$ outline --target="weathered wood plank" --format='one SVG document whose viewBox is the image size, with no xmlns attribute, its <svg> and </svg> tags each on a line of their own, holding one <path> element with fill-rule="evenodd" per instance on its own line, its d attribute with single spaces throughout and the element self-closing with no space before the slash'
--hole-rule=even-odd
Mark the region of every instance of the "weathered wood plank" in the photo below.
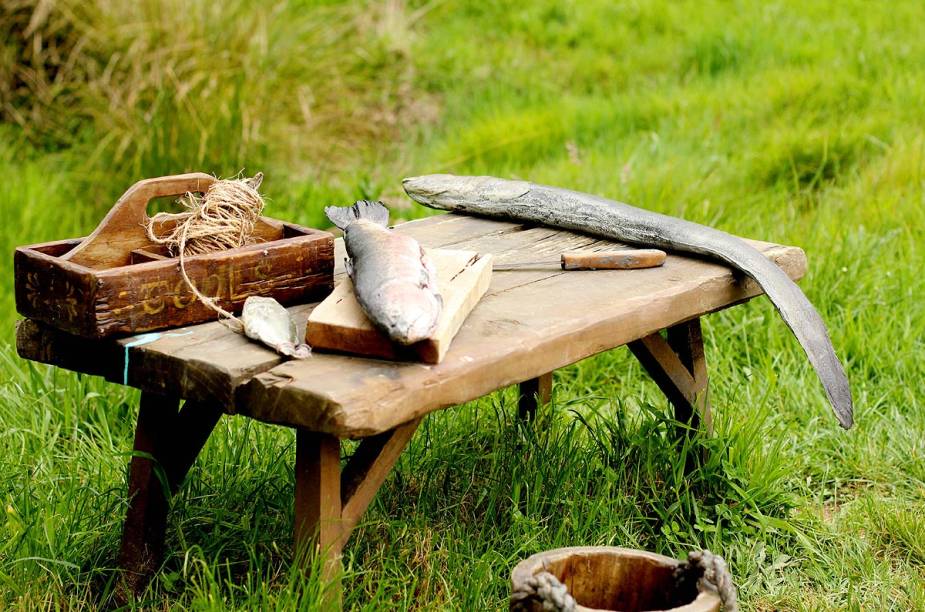
<svg viewBox="0 0 925 612">
<path fill-rule="evenodd" d="M 394 226 L 395 230 L 404 233 L 409 233 L 425 247 L 434 248 L 449 248 L 474 250 L 464 246 L 473 239 L 482 236 L 499 233 L 512 233 L 523 227 L 522 224 L 499 222 L 481 218 L 463 215 L 449 215 L 439 214 L 434 216 L 404 223 Z"/>
<path fill-rule="evenodd" d="M 271 296 L 284 304 L 317 300 L 327 295 L 333 289 L 333 237 L 313 233 L 271 243 L 255 244 L 219 253 L 189 257 L 185 263 L 187 273 L 202 293 L 215 299 L 221 307 L 233 312 L 239 311 L 247 297 L 254 295 Z M 215 312 L 195 297 L 184 279 L 180 276 L 176 258 L 103 271 L 97 274 L 95 320 L 97 337 L 119 333 L 133 333 L 178 326 L 215 318 Z"/>
<path fill-rule="evenodd" d="M 62 332 L 39 322 L 27 319 L 19 322 L 17 329 L 17 349 L 21 357 L 93 375 L 101 376 L 112 382 L 127 384 L 152 393 L 175 394 L 184 398 L 221 404 L 233 413 L 234 389 L 257 373 L 267 370 L 281 362 L 279 355 L 216 322 L 171 331 L 157 332 L 158 340 L 132 347 L 141 337 L 135 336 L 114 340 L 90 340 Z M 310 307 L 303 305 L 289 309 L 302 329 Z"/>
<path fill-rule="evenodd" d="M 205 401 L 215 400 L 233 411 L 233 393 L 235 388 L 257 373 L 268 370 L 283 361 L 276 353 L 233 332 L 217 322 L 201 324 L 166 333 L 155 342 L 128 349 L 127 361 L 125 345 L 136 343 L 136 335 L 118 339 L 92 340 L 73 335 L 37 321 L 26 319 L 17 325 L 17 349 L 21 357 L 89 374 L 102 376 L 113 382 L 127 381 L 132 386 L 155 393 L 175 393 L 181 397 Z M 415 236 L 421 235 L 424 245 L 438 247 L 444 242 L 454 242 L 458 237 L 473 236 L 496 231 L 499 223 L 474 218 L 451 215 L 438 215 L 396 226 L 398 231 L 414 231 Z M 42 245 L 42 255 L 57 257 L 79 244 L 82 239 L 69 239 Z M 301 330 L 315 303 L 294 306 L 289 309 Z M 342 240 L 335 240 L 335 274 L 342 275 L 345 252 Z M 84 268 L 65 261 L 64 266 L 79 270 Z M 150 376 L 151 371 L 159 372 L 157 376 Z"/>
<path fill-rule="evenodd" d="M 87 307 L 95 301 L 96 283 L 92 271 L 67 261 L 61 260 L 59 256 L 64 246 L 75 241 L 57 241 L 34 246 L 17 248 L 14 253 L 14 286 L 16 309 L 22 315 L 43 321 L 60 329 L 68 331 L 86 330 L 94 328 L 94 310 Z"/>
</svg>

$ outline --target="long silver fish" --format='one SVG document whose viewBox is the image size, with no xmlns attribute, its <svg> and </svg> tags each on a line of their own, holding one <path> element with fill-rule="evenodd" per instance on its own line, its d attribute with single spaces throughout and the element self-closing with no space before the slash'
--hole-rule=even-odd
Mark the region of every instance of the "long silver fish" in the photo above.
<svg viewBox="0 0 925 612">
<path fill-rule="evenodd" d="M 411 198 L 425 206 L 451 211 L 530 222 L 577 231 L 613 240 L 702 255 L 721 261 L 745 273 L 761 286 L 801 344 L 822 383 L 839 423 L 847 430 L 853 423 L 852 398 L 846 374 L 834 351 L 824 323 L 817 312 L 796 284 L 775 264 L 742 240 L 719 230 L 589 194 L 522 181 L 480 176 L 458 176 L 437 174 L 403 179 L 404 189 Z"/>
<path fill-rule="evenodd" d="M 436 328 L 443 304 L 437 285 L 436 270 L 418 242 L 411 237 L 391 231 L 387 228 L 389 212 L 381 202 L 357 201 L 352 207 L 325 207 L 325 215 L 339 228 L 344 231 L 345 246 L 348 254 L 347 271 L 353 283 L 357 300 L 374 325 L 399 344 L 408 345 L 429 338 Z"/>
</svg>

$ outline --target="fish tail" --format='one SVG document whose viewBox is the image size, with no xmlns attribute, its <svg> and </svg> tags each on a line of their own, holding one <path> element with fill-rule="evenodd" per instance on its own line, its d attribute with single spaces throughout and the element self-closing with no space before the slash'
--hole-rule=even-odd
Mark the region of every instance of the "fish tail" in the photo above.
<svg viewBox="0 0 925 612">
<path fill-rule="evenodd" d="M 380 202 L 376 202 L 365 200 L 359 200 L 353 206 L 343 207 L 329 206 L 324 209 L 325 214 L 332 223 L 341 230 L 345 230 L 348 225 L 358 220 L 367 220 L 387 227 L 389 219 L 389 210 Z"/>
<path fill-rule="evenodd" d="M 690 241 L 686 244 L 675 243 L 675 248 L 686 247 L 692 251 L 712 256 L 744 272 L 758 283 L 800 343 L 823 385 L 832 407 L 842 427 L 848 429 L 853 425 L 853 402 L 849 384 L 844 368 L 836 355 L 825 325 L 821 317 L 794 281 L 776 264 L 746 243 L 735 237 L 708 228 L 699 233 L 707 239 Z"/>
</svg>

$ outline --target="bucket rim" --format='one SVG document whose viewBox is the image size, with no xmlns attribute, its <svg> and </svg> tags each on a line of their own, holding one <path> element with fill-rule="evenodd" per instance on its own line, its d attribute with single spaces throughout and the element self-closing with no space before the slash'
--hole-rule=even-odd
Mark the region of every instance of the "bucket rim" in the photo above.
<svg viewBox="0 0 925 612">
<path fill-rule="evenodd" d="M 511 575 L 512 588 L 516 590 L 534 575 L 544 570 L 547 565 L 569 557 L 578 557 L 604 554 L 616 557 L 644 560 L 656 565 L 672 570 L 680 565 L 682 561 L 663 555 L 643 550 L 612 546 L 575 546 L 552 549 L 536 553 L 519 562 L 514 568 Z M 670 609 L 670 612 L 706 612 L 720 609 L 721 601 L 718 595 L 710 591 L 700 590 L 697 597 L 690 603 Z M 609 612 L 603 609 L 586 607 L 579 604 L 575 610 L 582 612 Z"/>
</svg>

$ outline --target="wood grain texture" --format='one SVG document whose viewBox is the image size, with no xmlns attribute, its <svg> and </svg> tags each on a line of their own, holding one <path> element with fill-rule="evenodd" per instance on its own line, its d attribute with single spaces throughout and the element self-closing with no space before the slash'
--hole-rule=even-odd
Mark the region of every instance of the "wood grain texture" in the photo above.
<svg viewBox="0 0 925 612">
<path fill-rule="evenodd" d="M 106 269 L 92 269 L 64 259 L 61 248 L 72 241 L 19 247 L 14 254 L 15 285 L 17 310 L 23 315 L 77 335 L 92 338 L 169 328 L 215 319 L 215 312 L 196 298 L 181 275 L 177 258 L 163 258 L 154 245 L 125 252 L 133 263 Z M 325 297 L 333 287 L 333 236 L 324 232 L 268 219 L 268 227 L 280 223 L 281 239 L 214 253 L 186 258 L 186 271 L 199 290 L 216 299 L 219 306 L 233 312 L 239 311 L 247 297 L 254 295 L 271 296 L 286 305 Z"/>
<path fill-rule="evenodd" d="M 344 529 L 341 517 L 341 494 L 340 441 L 332 436 L 299 429 L 297 433 L 296 442 L 294 519 L 294 542 L 296 550 L 296 558 L 302 561 L 305 571 L 310 568 L 312 555 L 321 555 L 323 580 L 326 584 L 325 597 L 327 604 L 325 609 L 339 609 L 342 595 L 340 585 L 342 544 L 341 539 Z"/>
<path fill-rule="evenodd" d="M 315 349 L 399 360 L 439 363 L 447 352 L 453 339 L 466 318 L 488 288 L 492 271 L 490 255 L 480 256 L 477 252 L 442 249 L 428 249 L 428 255 L 437 269 L 439 290 L 443 301 L 443 308 L 433 337 L 406 347 L 396 344 L 374 326 L 359 304 L 350 279 L 343 278 L 331 294 L 313 310 L 307 322 L 306 342 Z"/>
<path fill-rule="evenodd" d="M 385 480 L 419 425 L 420 418 L 392 430 L 366 439 L 358 447 L 342 471 L 339 439 L 330 435 L 298 429 L 296 441 L 294 539 L 297 560 L 307 571 L 312 565 L 312 557 L 320 554 L 325 588 L 325 609 L 339 609 L 341 604 L 340 578 L 341 574 L 340 557 L 353 529 Z"/>
<path fill-rule="evenodd" d="M 519 590 L 529 578 L 543 571 L 550 572 L 564 584 L 576 601 L 578 611 L 621 611 L 662 610 L 674 612 L 720 612 L 721 599 L 713 592 L 679 593 L 675 591 L 673 572 L 680 562 L 668 557 L 644 551 L 614 547 L 571 547 L 551 550 L 536 554 L 520 562 L 513 570 L 511 579 L 513 591 Z M 544 608 L 537 603 L 532 609 L 538 612 Z"/>
<path fill-rule="evenodd" d="M 46 323 L 64 331 L 73 332 L 95 330 L 95 310 L 92 306 L 95 300 L 96 282 L 93 271 L 60 258 L 62 247 L 68 244 L 72 245 L 78 241 L 68 240 L 16 248 L 14 255 L 14 286 L 16 309 L 19 314 Z"/>
<path fill-rule="evenodd" d="M 431 411 L 468 401 L 504 386 L 520 382 L 697 316 L 731 305 L 759 292 L 752 281 L 738 281 L 725 267 L 686 257 L 669 256 L 664 266 L 645 270 L 578 272 L 546 271 L 515 271 L 496 274 L 485 297 L 473 311 L 443 362 L 436 366 L 402 364 L 331 355 L 299 364 L 287 362 L 257 376 L 239 391 L 237 406 L 258 419 L 281 423 L 290 422 L 347 437 L 362 437 L 381 432 Z M 598 242 L 581 235 L 543 228 L 526 228 L 512 224 L 497 224 L 487 232 L 454 245 L 496 254 L 498 260 L 535 259 L 537 250 L 554 252 Z M 800 249 L 752 243 L 796 279 L 805 272 L 805 257 Z M 427 245 L 427 226 L 414 234 Z"/>
<path fill-rule="evenodd" d="M 231 409 L 265 421 L 316 429 L 343 437 L 361 438 L 385 431 L 434 410 L 471 400 L 506 385 L 518 383 L 657 331 L 740 302 L 761 292 L 753 281 L 735 276 L 727 267 L 670 253 L 663 267 L 628 271 L 564 272 L 560 270 L 521 270 L 494 274 L 488 291 L 467 319 L 440 365 L 410 364 L 320 353 L 305 361 L 281 363 L 279 357 L 214 323 L 186 328 L 190 336 L 165 337 L 154 343 L 130 349 L 129 383 L 161 392 L 170 388 L 183 397 L 230 398 Z M 493 254 L 499 263 L 556 258 L 562 251 L 589 248 L 619 248 L 619 244 L 562 231 L 447 214 L 398 226 L 397 231 L 407 231 L 427 247 L 449 247 Z M 21 356 L 121 380 L 124 362 L 119 355 L 125 340 L 81 341 L 28 320 L 20 326 L 16 344 Z M 749 242 L 796 280 L 805 273 L 807 259 L 800 248 Z M 343 245 L 335 241 L 336 278 L 342 274 Z M 302 325 L 313 304 L 291 309 Z M 91 352 L 105 357 L 98 361 L 82 358 Z"/>
<path fill-rule="evenodd" d="M 234 412 L 234 390 L 257 373 L 267 370 L 280 363 L 281 359 L 275 352 L 228 329 L 220 323 L 209 323 L 163 333 L 156 341 L 130 348 L 126 347 L 139 339 L 136 335 L 120 339 L 91 340 L 63 332 L 40 322 L 24 319 L 17 325 L 17 349 L 21 357 L 93 375 L 101 376 L 112 382 L 129 384 L 142 390 L 161 394 L 172 393 L 184 398 L 221 403 L 230 412 Z M 309 307 L 298 306 L 289 310 L 303 328 Z"/>
<path fill-rule="evenodd" d="M 94 231 L 70 251 L 60 256 L 64 259 L 88 268 L 103 269 L 131 264 L 131 251 L 143 249 L 150 244 L 146 229 L 148 218 L 146 213 L 149 202 L 156 198 L 183 195 L 187 193 L 205 193 L 217 179 L 207 174 L 198 172 L 179 175 L 166 176 L 140 180 L 127 190 L 113 206 Z M 260 241 L 276 240 L 281 237 L 281 223 L 261 217 L 254 229 L 254 236 Z M 159 236 L 176 223 L 169 221 L 154 229 Z"/>
</svg>

